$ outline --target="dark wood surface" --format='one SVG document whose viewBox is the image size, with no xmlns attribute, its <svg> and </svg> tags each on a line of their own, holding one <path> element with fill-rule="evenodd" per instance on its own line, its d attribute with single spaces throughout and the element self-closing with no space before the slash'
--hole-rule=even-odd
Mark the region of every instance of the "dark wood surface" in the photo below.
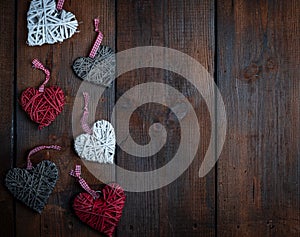
<svg viewBox="0 0 300 237">
<path fill-rule="evenodd" d="M 299 18 L 300 8 L 299 1 L 235 1 L 231 3 L 227 1 L 218 1 L 218 78 L 217 82 L 226 104 L 228 119 L 228 131 L 227 141 L 218 165 L 218 232 L 223 236 L 299 236 L 300 232 L 299 217 L 299 162 L 300 156 L 299 152 L 300 130 L 299 116 L 300 100 L 299 68 L 300 58 L 299 54 L 300 34 L 295 28 L 299 28 L 300 24 Z"/>
<path fill-rule="evenodd" d="M 225 102 L 228 124 L 226 141 L 220 159 L 214 169 L 204 178 L 198 178 L 198 170 L 208 147 L 211 130 L 211 121 L 206 104 L 199 92 L 181 76 L 161 69 L 149 68 L 135 70 L 121 75 L 113 86 L 106 90 L 96 109 L 97 118 L 110 120 L 115 102 L 128 90 L 136 85 L 151 81 L 169 84 L 180 91 L 191 103 L 198 117 L 201 138 L 197 155 L 192 164 L 177 180 L 162 188 L 152 191 L 139 193 L 127 192 L 127 199 L 121 220 L 114 236 L 203 236 L 296 237 L 300 235 L 300 167 L 299 163 L 300 153 L 300 2 L 296 0 L 284 1 L 255 1 L 245 0 L 227 1 L 193 0 L 189 1 L 157 0 L 132 1 L 122 0 L 101 0 L 65 1 L 64 9 L 72 11 L 81 23 L 79 27 L 80 33 L 60 44 L 29 47 L 26 43 L 27 34 L 26 15 L 31 1 L 0 1 L 1 19 L 1 61 L 0 65 L 2 77 L 0 91 L 1 105 L 3 109 L 0 126 L 2 154 L 0 162 L 0 210 L 0 236 L 36 237 L 41 236 L 100 236 L 97 232 L 80 222 L 72 212 L 71 203 L 75 195 L 82 190 L 73 178 L 68 175 L 68 171 L 81 161 L 73 150 L 72 112 L 75 106 L 82 108 L 82 104 L 73 104 L 81 82 L 71 70 L 72 61 L 80 56 L 87 56 L 96 36 L 92 22 L 94 17 L 100 16 L 100 28 L 104 35 L 103 45 L 108 45 L 118 52 L 138 46 L 163 46 L 176 49 L 196 59 L 213 75 Z M 49 159 L 56 163 L 60 170 L 60 178 L 42 214 L 37 214 L 13 198 L 4 185 L 4 177 L 10 167 L 25 167 L 27 153 L 34 147 L 42 144 L 57 144 L 63 147 L 62 151 L 43 151 L 35 155 L 32 160 L 36 163 L 43 159 Z M 171 160 L 180 145 L 180 132 L 179 121 L 168 107 L 152 103 L 142 106 L 135 111 L 130 120 L 130 133 L 138 144 L 145 144 L 149 142 L 148 130 L 151 125 L 158 122 L 164 125 L 168 133 L 166 144 L 158 154 L 148 158 L 139 158 L 129 155 L 117 146 L 115 162 L 126 170 L 147 171 L 159 168 Z M 51 126 L 38 132 L 36 123 L 31 122 L 18 103 L 19 95 L 26 87 L 36 87 L 44 76 L 41 71 L 32 69 L 31 60 L 38 57 L 51 71 L 51 84 L 58 84 L 65 92 L 67 102 L 62 113 Z M 102 183 L 83 166 L 84 178 L 96 189 Z M 118 181 L 120 177 L 112 171 L 110 179 Z M 180 119 L 188 119 L 189 112 Z M 128 101 L 129 105 L 136 101 Z"/>
</svg>

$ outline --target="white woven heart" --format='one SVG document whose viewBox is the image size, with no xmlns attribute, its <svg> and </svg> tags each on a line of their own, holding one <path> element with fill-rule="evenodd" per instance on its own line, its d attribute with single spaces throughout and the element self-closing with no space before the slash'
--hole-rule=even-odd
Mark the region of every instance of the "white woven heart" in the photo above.
<svg viewBox="0 0 300 237">
<path fill-rule="evenodd" d="M 81 158 L 87 160 L 102 163 L 113 163 L 113 161 L 115 150 L 115 146 L 116 142 L 114 128 L 108 121 L 102 120 L 94 123 L 92 130 L 94 132 L 91 134 L 82 134 L 76 137 L 74 146 L 77 153 Z"/>
<path fill-rule="evenodd" d="M 27 41 L 30 46 L 40 46 L 46 43 L 53 44 L 57 42 L 61 42 L 66 39 L 71 37 L 76 31 L 78 26 L 78 22 L 76 19 L 74 14 L 70 12 L 66 12 L 65 10 L 57 11 L 55 0 L 32 0 L 30 6 L 27 16 L 28 37 Z"/>
</svg>

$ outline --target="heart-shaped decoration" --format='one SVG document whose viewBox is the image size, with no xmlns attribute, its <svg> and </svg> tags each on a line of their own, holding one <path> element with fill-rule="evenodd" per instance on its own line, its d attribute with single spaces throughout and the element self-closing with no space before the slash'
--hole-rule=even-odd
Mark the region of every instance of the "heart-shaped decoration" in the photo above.
<svg viewBox="0 0 300 237">
<path fill-rule="evenodd" d="M 69 38 L 77 31 L 78 23 L 73 13 L 62 10 L 61 11 L 57 10 L 55 0 L 32 0 L 30 6 L 29 10 L 27 14 L 27 19 L 28 37 L 27 41 L 30 46 L 40 46 L 46 43 L 53 44 L 57 42 L 61 42 L 66 39 Z"/>
<path fill-rule="evenodd" d="M 30 117 L 33 121 L 39 124 L 39 130 L 51 124 L 55 119 L 61 112 L 65 103 L 65 97 L 64 93 L 60 87 L 56 86 L 52 86 L 50 87 L 46 87 L 42 93 L 37 89 L 31 87 L 26 89 L 22 94 L 20 102 L 23 109 Z"/>
<path fill-rule="evenodd" d="M 9 171 L 6 176 L 5 184 L 14 197 L 21 201 L 34 210 L 41 213 L 43 209 L 46 204 L 48 199 L 54 188 L 58 177 L 58 170 L 55 164 L 50 161 L 46 160 L 41 162 L 35 167 L 30 170 L 23 169 L 19 168 L 14 168 Z"/>
<path fill-rule="evenodd" d="M 89 193 L 81 193 L 76 196 L 74 200 L 73 207 L 75 213 L 79 218 L 82 221 L 98 231 L 107 235 L 111 237 L 120 219 L 122 214 L 122 210 L 124 206 L 126 197 L 123 189 L 117 184 L 111 184 L 105 186 L 101 192 L 103 194 L 98 198 L 94 199 Z"/>
<path fill-rule="evenodd" d="M 81 158 L 86 160 L 91 161 L 102 163 L 113 163 L 113 161 L 115 150 L 115 146 L 116 142 L 114 128 L 108 121 L 102 120 L 94 123 L 92 130 L 92 134 L 82 134 L 76 137 L 74 146 L 77 153 Z"/>
<path fill-rule="evenodd" d="M 75 60 L 73 64 L 73 69 L 75 74 L 80 78 L 86 81 L 99 85 L 109 87 L 115 78 L 115 70 L 116 62 L 115 55 L 112 49 L 106 46 L 100 45 L 100 46 L 94 58 L 88 57 L 80 57 Z"/>
</svg>

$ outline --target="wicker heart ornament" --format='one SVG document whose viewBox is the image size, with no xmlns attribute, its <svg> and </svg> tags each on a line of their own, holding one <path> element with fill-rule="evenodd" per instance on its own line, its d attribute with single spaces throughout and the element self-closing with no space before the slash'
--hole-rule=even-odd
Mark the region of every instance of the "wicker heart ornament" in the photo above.
<svg viewBox="0 0 300 237">
<path fill-rule="evenodd" d="M 73 70 L 76 75 L 83 80 L 91 83 L 107 87 L 109 87 L 112 83 L 115 78 L 115 73 L 116 61 L 114 51 L 110 47 L 106 46 L 100 45 L 102 41 L 103 37 L 102 33 L 99 29 L 99 18 L 94 19 L 95 31 L 98 32 L 98 35 L 88 57 L 80 57 L 75 60 L 73 64 Z"/>
<path fill-rule="evenodd" d="M 112 82 L 115 78 L 115 68 L 116 64 L 115 55 L 112 49 L 106 46 L 101 45 L 98 50 L 94 58 L 88 57 L 80 57 L 75 60 L 72 67 L 75 74 L 80 78 L 91 83 L 108 87 Z"/>
<path fill-rule="evenodd" d="M 70 175 L 76 177 L 81 185 L 87 192 L 81 193 L 76 196 L 73 203 L 73 208 L 75 213 L 81 221 L 87 224 L 94 229 L 111 237 L 122 215 L 122 211 L 125 204 L 126 197 L 124 191 L 118 184 L 114 183 L 107 185 L 100 191 L 96 191 L 92 190 L 86 182 L 81 176 L 81 166 L 76 164 L 75 170 L 71 170 Z"/>
<path fill-rule="evenodd" d="M 27 14 L 27 22 L 28 34 L 27 43 L 31 46 L 40 46 L 46 43 L 51 44 L 64 41 L 65 39 L 69 38 L 77 31 L 78 23 L 73 13 L 67 12 L 64 10 L 62 10 L 63 1 L 59 0 L 57 7 L 55 1 L 56 0 L 32 0 L 30 6 L 29 10 Z"/>
<path fill-rule="evenodd" d="M 87 119 L 89 114 L 88 108 L 89 100 L 89 95 L 87 92 L 83 92 L 84 102 L 84 111 L 81 120 L 81 126 L 85 133 L 80 135 L 75 138 L 74 146 L 75 150 L 79 156 L 83 159 L 100 163 L 108 163 L 112 164 L 114 157 L 116 140 L 115 137 L 115 132 L 113 127 L 107 120 L 102 120 L 95 122 L 91 129 L 87 123 Z"/>
<path fill-rule="evenodd" d="M 53 190 L 55 186 L 56 182 L 58 178 L 58 170 L 55 164 L 49 160 L 45 160 L 36 165 L 36 167 L 32 167 L 29 157 L 33 154 L 43 149 L 54 149 L 58 150 L 61 148 L 58 146 L 41 146 L 34 149 L 28 154 L 27 169 L 15 168 L 11 169 L 7 174 L 5 180 L 5 184 L 14 197 L 22 202 L 37 212 L 41 213 L 45 206 L 49 197 Z"/>
<path fill-rule="evenodd" d="M 64 94 L 61 88 L 56 86 L 52 86 L 44 89 L 46 90 L 42 93 L 35 88 L 28 88 L 22 93 L 21 98 L 21 105 L 24 110 L 30 117 L 33 121 L 39 124 L 39 129 L 43 128 L 50 125 L 61 112 L 63 108 L 65 100 Z"/>
<path fill-rule="evenodd" d="M 23 109 L 29 116 L 31 120 L 39 124 L 39 129 L 49 126 L 62 111 L 65 103 L 65 97 L 64 93 L 60 87 L 56 86 L 45 87 L 45 83 L 46 84 L 50 78 L 50 74 L 49 70 L 44 67 L 36 58 L 33 61 L 34 66 L 42 70 L 46 73 L 46 79 L 44 83 L 37 89 L 32 87 L 28 88 L 24 91 L 23 91 L 20 99 L 20 103 Z"/>
<path fill-rule="evenodd" d="M 108 163 L 112 164 L 114 159 L 115 147 L 116 142 L 115 138 L 115 134 L 113 126 L 107 121 L 103 120 L 95 122 L 92 128 L 92 134 L 82 134 L 75 138 L 75 149 L 78 155 L 83 159 L 100 163 Z"/>
<path fill-rule="evenodd" d="M 88 193 L 81 193 L 76 196 L 73 204 L 73 208 L 75 213 L 79 218 L 83 222 L 102 233 L 103 233 L 111 237 L 121 217 L 123 208 L 125 203 L 125 196 L 124 192 L 119 185 L 115 184 L 111 184 L 112 186 L 107 185 L 102 191 L 102 195 L 99 199 L 95 199 Z"/>
</svg>

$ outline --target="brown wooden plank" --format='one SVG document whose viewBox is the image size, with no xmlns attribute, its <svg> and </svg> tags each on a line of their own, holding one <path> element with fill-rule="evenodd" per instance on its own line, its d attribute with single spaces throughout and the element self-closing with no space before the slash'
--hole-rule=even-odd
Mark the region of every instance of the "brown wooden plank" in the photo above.
<svg viewBox="0 0 300 237">
<path fill-rule="evenodd" d="M 206 178 L 199 179 L 198 170 L 207 148 L 210 134 L 210 121 L 206 106 L 200 95 L 192 86 L 177 75 L 158 69 L 146 68 L 128 72 L 117 79 L 117 99 L 121 98 L 126 91 L 138 84 L 149 82 L 160 82 L 168 84 L 180 90 L 190 101 L 199 117 L 199 122 L 201 133 L 201 142 L 197 158 L 192 165 L 178 180 L 167 186 L 157 190 L 141 193 L 127 193 L 127 200 L 122 218 L 117 232 L 118 236 L 200 236 L 214 236 L 214 174 L 213 170 Z M 179 1 L 117 1 L 117 52 L 137 46 L 168 46 L 189 54 L 201 62 L 213 74 L 213 45 L 214 41 L 213 30 L 214 17 L 213 12 L 214 6 L 212 1 L 191 1 L 187 3 Z M 132 115 L 130 122 L 130 134 L 137 143 L 143 145 L 149 142 L 148 130 L 151 125 L 158 122 L 164 125 L 168 132 L 166 145 L 154 156 L 145 158 L 135 157 L 128 154 L 119 149 L 117 159 L 118 165 L 126 169 L 140 172 L 153 170 L 163 166 L 172 159 L 180 143 L 180 136 L 179 123 L 170 109 L 160 105 L 151 103 L 139 107 Z M 137 104 L 146 94 L 141 93 L 133 100 L 128 100 L 121 110 L 117 111 L 116 116 L 122 118 L 127 115 L 127 111 Z M 117 181 L 123 181 L 126 177 L 120 177 L 117 172 Z M 172 95 L 161 95 L 162 100 Z M 162 93 L 158 90 L 156 94 Z"/>
<path fill-rule="evenodd" d="M 299 77 L 299 20 L 300 8 L 299 1 L 257 1 L 240 0 L 236 1 L 218 1 L 218 83 L 226 105 L 228 120 L 228 137 L 218 167 L 218 236 L 299 236 L 300 230 L 299 219 L 300 215 L 299 198 L 299 158 L 300 154 L 299 145 L 300 138 L 299 131 L 300 113 L 299 94 L 300 90 Z"/>
<path fill-rule="evenodd" d="M 193 107 L 197 116 L 200 129 L 200 141 L 197 155 L 187 171 L 174 182 L 167 187 L 162 195 L 162 201 L 160 217 L 162 222 L 161 231 L 161 236 L 215 236 L 215 174 L 213 169 L 209 174 L 203 178 L 199 178 L 199 169 L 209 144 L 209 140 L 211 133 L 211 120 L 207 110 L 207 106 L 201 95 L 196 88 L 182 77 L 174 73 L 169 73 L 166 79 L 166 83 L 178 89 L 189 101 Z M 214 70 L 214 1 L 192 0 L 194 1 L 167 1 L 165 10 L 166 14 L 165 31 L 168 36 L 166 46 L 187 54 L 197 60 L 213 76 Z M 165 156 L 171 156 L 177 150 L 176 145 L 184 141 L 171 141 L 168 151 Z M 190 121 L 191 112 L 190 110 L 182 120 L 186 119 Z M 178 129 L 175 124 L 174 128 L 179 136 Z M 169 118 L 169 123 L 172 127 L 172 119 Z M 187 156 L 186 159 L 190 151 L 186 151 Z"/>
<path fill-rule="evenodd" d="M 104 1 L 90 0 L 79 3 L 72 1 L 65 1 L 64 9 L 73 12 L 81 23 L 79 27 L 80 33 L 65 41 L 61 44 L 45 45 L 38 47 L 30 47 L 26 45 L 27 32 L 26 25 L 26 16 L 29 6 L 29 1 L 20 1 L 18 11 L 18 55 L 17 60 L 18 70 L 17 74 L 18 80 L 18 97 L 25 88 L 32 86 L 38 87 L 44 75 L 41 71 L 31 69 L 31 60 L 38 57 L 51 71 L 51 78 L 49 85 L 58 84 L 65 92 L 67 102 L 62 113 L 57 118 L 48 128 L 38 131 L 36 124 L 30 121 L 18 105 L 17 118 L 17 143 L 18 167 L 24 167 L 26 154 L 33 147 L 42 144 L 57 144 L 63 147 L 62 151 L 43 151 L 33 157 L 34 165 L 43 159 L 49 159 L 56 163 L 60 171 L 60 176 L 54 191 L 50 197 L 47 205 L 41 215 L 35 213 L 25 206 L 18 203 L 16 212 L 17 216 L 16 236 L 99 236 L 99 233 L 81 222 L 73 213 L 71 203 L 76 194 L 83 191 L 75 179 L 68 175 L 69 170 L 74 168 L 74 164 L 83 164 L 73 149 L 72 116 L 73 106 L 83 107 L 83 103 L 73 105 L 79 87 L 82 81 L 75 76 L 71 67 L 73 60 L 80 56 L 88 56 L 90 50 L 96 37 L 93 24 L 93 18 L 100 16 L 100 28 L 104 35 L 103 43 L 114 47 L 115 37 L 115 16 L 114 12 L 115 6 L 114 1 Z M 110 119 L 111 106 L 114 102 L 114 86 L 112 89 L 107 91 L 97 107 L 96 119 Z M 91 174 L 87 168 L 83 167 L 82 175 L 93 188 L 99 188 L 100 181 Z M 77 129 L 78 134 L 84 132 Z M 79 121 L 79 117 L 74 120 Z M 89 122 L 93 122 L 90 117 Z"/>
<path fill-rule="evenodd" d="M 6 3 L 1 0 L 0 7 L 0 30 L 1 34 L 0 39 L 1 43 L 0 52 L 1 63 L 0 66 L 1 76 L 0 99 L 2 107 L 2 113 L 0 123 L 0 141 L 2 154 L 0 161 L 0 177 L 1 181 L 0 186 L 0 207 L 1 211 L 0 224 L 0 236 L 14 236 L 14 221 L 13 198 L 4 185 L 5 176 L 9 168 L 13 166 L 14 152 L 13 154 L 14 138 L 14 84 L 14 56 L 15 48 L 14 50 L 15 37 L 15 2 L 13 1 Z"/>
<path fill-rule="evenodd" d="M 163 1 L 126 1 L 122 0 L 117 2 L 117 52 L 137 46 L 150 45 L 164 45 L 163 21 L 164 6 Z M 117 232 L 117 236 L 159 236 L 159 190 L 141 193 L 127 192 L 127 197 L 125 207 L 123 213 Z M 140 108 L 131 116 L 130 131 L 132 136 L 138 144 L 146 144 L 149 142 L 148 129 L 154 120 L 161 122 L 164 119 L 165 109 L 160 106 L 156 106 L 153 104 L 149 104 L 145 107 Z M 152 81 L 160 82 L 163 81 L 163 70 L 149 68 L 147 69 L 141 69 L 129 72 L 118 77 L 116 85 L 117 90 L 116 97 L 117 100 L 129 89 L 140 83 L 147 82 L 150 77 Z M 140 172 L 155 168 L 158 164 L 157 159 L 153 158 L 138 158 L 129 155 L 118 148 L 117 159 L 117 165 L 127 169 Z M 135 100 L 129 100 L 123 107 L 124 111 L 117 110 L 116 116 L 121 118 L 126 115 L 127 110 L 134 106 L 140 98 L 136 96 Z M 121 176 L 117 172 L 117 182 L 127 178 Z M 117 124 L 117 129 L 123 129 L 121 126 Z"/>
</svg>

